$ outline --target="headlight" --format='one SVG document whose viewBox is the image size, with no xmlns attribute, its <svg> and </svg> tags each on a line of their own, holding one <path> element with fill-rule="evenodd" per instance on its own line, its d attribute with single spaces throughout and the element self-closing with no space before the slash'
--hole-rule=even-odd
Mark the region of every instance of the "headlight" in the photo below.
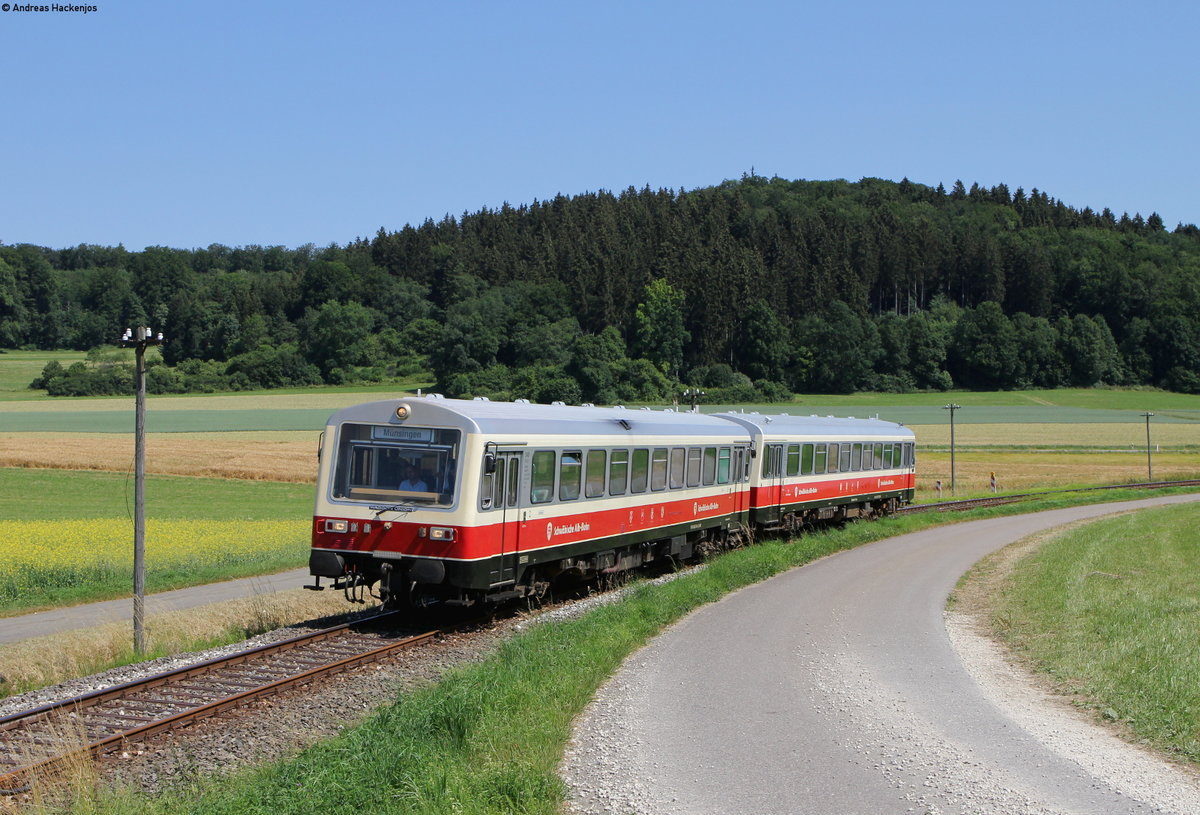
<svg viewBox="0 0 1200 815">
<path fill-rule="evenodd" d="M 346 533 L 348 530 L 348 521 L 344 520 L 325 520 L 325 533 Z"/>
<path fill-rule="evenodd" d="M 428 537 L 432 540 L 453 541 L 455 538 L 455 529 L 447 527 L 435 527 L 431 526 L 428 530 Z"/>
</svg>

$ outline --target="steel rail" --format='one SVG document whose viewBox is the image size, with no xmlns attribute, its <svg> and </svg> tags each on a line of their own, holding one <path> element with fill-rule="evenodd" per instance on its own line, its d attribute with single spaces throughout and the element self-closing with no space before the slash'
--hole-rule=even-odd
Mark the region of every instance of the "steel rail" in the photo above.
<svg viewBox="0 0 1200 815">
<path fill-rule="evenodd" d="M 50 767 L 73 755 L 88 754 L 98 757 L 133 739 L 147 737 L 242 706 L 255 699 L 267 697 L 325 676 L 337 674 L 358 666 L 379 661 L 394 652 L 426 641 L 448 629 L 438 628 L 397 640 L 376 648 L 348 655 L 314 667 L 312 661 L 304 661 L 304 669 L 257 685 L 242 683 L 235 692 L 212 701 L 161 718 L 141 717 L 102 713 L 100 718 L 145 722 L 131 727 L 124 727 L 111 734 L 55 755 L 0 771 L 0 795 L 12 795 L 28 790 L 30 786 L 21 783 L 38 770 Z M 184 667 L 22 711 L 0 718 L 0 733 L 46 721 L 54 712 L 74 713 L 83 712 L 104 702 L 122 698 L 133 693 L 205 675 L 221 669 L 280 654 L 338 636 L 352 628 L 393 616 L 398 612 L 390 612 L 363 620 L 344 624 Z M 219 682 L 213 684 L 229 686 L 236 683 Z"/>
</svg>

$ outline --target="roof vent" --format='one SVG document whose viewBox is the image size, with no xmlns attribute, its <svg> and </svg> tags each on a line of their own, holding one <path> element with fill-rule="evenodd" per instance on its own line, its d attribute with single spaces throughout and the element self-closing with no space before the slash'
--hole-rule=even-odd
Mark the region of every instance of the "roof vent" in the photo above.
<svg viewBox="0 0 1200 815">
<path fill-rule="evenodd" d="M 437 399 L 444 400 L 446 397 L 441 393 L 428 393 L 425 398 L 433 399 Z"/>
<path fill-rule="evenodd" d="M 639 409 L 643 411 L 649 411 L 653 409 L 648 406 L 644 406 Z"/>
<path fill-rule="evenodd" d="M 560 400 L 556 400 L 551 403 L 551 404 L 555 406 L 565 406 L 565 402 Z"/>
<path fill-rule="evenodd" d="M 515 404 L 521 404 L 526 405 L 530 404 L 530 400 L 523 398 L 513 400 Z"/>
<path fill-rule="evenodd" d="M 595 407 L 594 403 L 588 403 L 584 402 L 586 403 L 581 403 L 580 407 L 591 408 Z"/>
<path fill-rule="evenodd" d="M 612 409 L 621 410 L 626 410 L 626 406 L 618 404 L 619 405 L 614 405 L 613 404 Z"/>
<path fill-rule="evenodd" d="M 489 397 L 483 396 L 477 396 L 473 398 L 473 401 L 488 402 L 490 401 Z"/>
</svg>

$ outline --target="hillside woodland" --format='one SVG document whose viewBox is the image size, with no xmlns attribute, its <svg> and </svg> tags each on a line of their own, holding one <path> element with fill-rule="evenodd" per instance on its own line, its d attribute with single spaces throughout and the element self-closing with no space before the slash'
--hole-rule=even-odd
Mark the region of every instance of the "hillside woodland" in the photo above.
<svg viewBox="0 0 1200 815">
<path fill-rule="evenodd" d="M 1160 218 L 1072 208 L 1040 191 L 956 184 L 949 190 L 904 181 L 794 181 L 750 175 L 706 189 L 604 191 L 446 217 L 339 246 L 163 248 L 0 246 L 0 348 L 95 349 L 114 342 L 126 327 L 147 324 L 166 333 L 161 360 L 148 371 L 148 388 L 161 393 L 387 380 L 429 372 L 446 395 L 605 403 L 666 399 L 688 386 L 706 389 L 706 402 L 779 399 L 793 392 L 1130 385 L 1200 393 L 1200 230 L 1189 224 L 1168 231 Z M 129 391 L 133 380 L 128 362 L 97 350 L 72 367 L 51 363 L 34 385 L 62 395 Z"/>
</svg>

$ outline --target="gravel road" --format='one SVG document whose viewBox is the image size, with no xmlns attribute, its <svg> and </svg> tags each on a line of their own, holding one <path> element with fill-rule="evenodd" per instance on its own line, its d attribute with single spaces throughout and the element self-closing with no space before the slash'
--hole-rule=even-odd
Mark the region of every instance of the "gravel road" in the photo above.
<svg viewBox="0 0 1200 815">
<path fill-rule="evenodd" d="M 1038 531 L 1085 518 L 1162 503 L 1198 500 L 1200 496 L 1177 496 L 1115 505 L 1084 507 L 947 526 L 884 541 L 834 556 L 733 594 L 689 616 L 635 655 L 603 689 L 578 723 L 573 744 L 562 766 L 574 813 L 762 813 L 864 813 L 1028 813 L 1032 815 L 1200 812 L 1200 780 L 1116 738 L 1038 689 L 1007 664 L 995 646 L 959 615 L 945 615 L 945 600 L 960 576 L 982 556 Z"/>
</svg>

